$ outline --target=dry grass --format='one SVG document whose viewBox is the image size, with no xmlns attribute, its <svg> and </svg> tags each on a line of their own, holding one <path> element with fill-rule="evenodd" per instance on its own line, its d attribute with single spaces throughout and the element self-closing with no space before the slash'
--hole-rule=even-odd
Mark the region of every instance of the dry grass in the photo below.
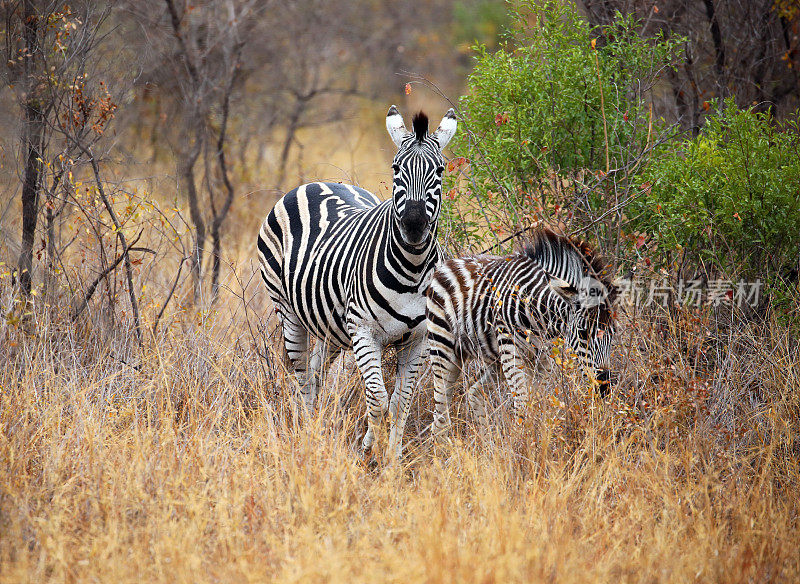
<svg viewBox="0 0 800 584">
<path fill-rule="evenodd" d="M 174 299 L 156 335 L 136 347 L 120 291 L 115 318 L 88 312 L 76 323 L 39 305 L 27 322 L 0 321 L 0 582 L 41 581 L 184 582 L 210 581 L 341 582 L 393 581 L 562 582 L 797 582 L 800 578 L 800 361 L 797 341 L 775 324 L 756 326 L 739 320 L 731 327 L 714 314 L 628 315 L 614 353 L 621 384 L 606 403 L 594 398 L 574 372 L 557 369 L 540 385 L 525 428 L 511 427 L 501 406 L 494 416 L 499 431 L 482 444 L 477 441 L 459 399 L 453 439 L 440 445 L 428 441 L 431 401 L 430 375 L 423 377 L 406 434 L 407 456 L 399 468 L 360 462 L 353 447 L 363 429 L 363 388 L 349 359 L 330 375 L 318 417 L 300 428 L 293 424 L 287 405 L 293 388 L 274 334 L 262 319 L 268 312 L 249 261 L 241 261 L 222 278 L 227 290 L 215 312 L 196 314 L 188 309 L 188 285 Z M 173 281 L 178 256 L 145 232 L 159 256 L 137 268 L 143 317 L 151 323 Z M 273 195 L 258 191 L 236 206 L 225 257 L 252 258 L 256 228 Z M 313 168 L 320 177 L 354 178 L 380 192 L 382 178 L 345 159 L 329 171 Z M 75 257 L 70 269 L 76 282 L 92 281 L 92 272 Z M 13 302 L 5 280 L 0 280 L 0 304 L 8 313 Z M 154 211 L 141 219 L 142 225 L 159 225 Z"/>
<path fill-rule="evenodd" d="M 426 378 L 408 431 L 409 453 L 401 468 L 361 464 L 352 449 L 361 427 L 362 397 L 345 414 L 336 408 L 340 397 L 358 389 L 350 362 L 331 377 L 320 415 L 305 427 L 294 427 L 285 406 L 292 385 L 267 333 L 251 330 L 233 302 L 216 317 L 199 322 L 186 316 L 138 351 L 130 338 L 87 323 L 69 326 L 40 310 L 28 330 L 0 324 L 0 385 L 0 581 L 227 581 L 570 582 L 641 581 L 790 582 L 800 578 L 799 469 L 800 363 L 787 335 L 741 327 L 708 351 L 710 362 L 679 362 L 690 354 L 691 327 L 709 323 L 676 315 L 669 322 L 678 332 L 668 336 L 650 319 L 631 321 L 617 348 L 621 379 L 617 397 L 602 404 L 568 373 L 558 372 L 544 385 L 526 428 L 510 428 L 501 410 L 497 415 L 502 432 L 481 445 L 462 421 L 448 444 L 430 444 L 424 431 L 430 404 L 430 382 Z M 269 359 L 260 359 L 256 350 L 265 339 Z"/>
</svg>

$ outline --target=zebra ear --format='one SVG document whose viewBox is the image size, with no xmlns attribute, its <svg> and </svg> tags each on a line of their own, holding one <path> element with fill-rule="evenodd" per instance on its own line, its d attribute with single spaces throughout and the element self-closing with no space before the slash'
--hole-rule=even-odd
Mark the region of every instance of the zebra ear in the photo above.
<svg viewBox="0 0 800 584">
<path fill-rule="evenodd" d="M 403 138 L 408 134 L 403 119 L 395 105 L 392 105 L 387 113 L 386 122 L 387 131 L 395 144 L 399 149 L 401 147 Z"/>
<path fill-rule="evenodd" d="M 457 119 L 454 111 L 451 107 L 445 115 L 436 131 L 432 135 L 433 138 L 437 140 L 440 150 L 444 149 L 456 132 L 457 126 Z"/>
<path fill-rule="evenodd" d="M 559 278 L 552 278 L 549 283 L 551 288 L 566 300 L 570 301 L 574 300 L 578 293 L 578 290 L 568 282 Z"/>
</svg>

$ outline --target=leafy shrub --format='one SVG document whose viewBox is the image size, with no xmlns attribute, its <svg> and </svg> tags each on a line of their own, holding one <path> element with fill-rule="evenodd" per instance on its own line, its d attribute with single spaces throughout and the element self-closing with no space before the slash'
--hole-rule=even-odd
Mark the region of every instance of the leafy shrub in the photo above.
<svg viewBox="0 0 800 584">
<path fill-rule="evenodd" d="M 498 217 L 508 225 L 518 224 L 526 210 L 533 202 L 549 205 L 544 177 L 553 172 L 565 176 L 583 169 L 604 170 L 624 165 L 643 148 L 652 127 L 642 96 L 660 69 L 671 61 L 681 40 L 643 39 L 638 36 L 634 19 L 619 15 L 609 27 L 595 28 L 582 18 L 572 3 L 528 1 L 515 10 L 512 33 L 500 49 L 491 53 L 484 44 L 475 46 L 476 66 L 469 78 L 469 93 L 460 100 L 460 112 L 466 129 L 451 142 L 452 152 L 472 163 L 469 170 L 470 192 L 481 206 L 487 223 Z M 451 218 L 450 227 L 462 236 L 477 236 L 477 229 L 465 217 Z M 451 198 L 466 192 L 465 187 L 454 182 Z"/>
<path fill-rule="evenodd" d="M 631 216 L 635 216 L 638 228 L 655 238 L 662 250 L 677 250 L 697 265 L 699 260 L 710 268 L 747 277 L 772 278 L 787 268 L 797 269 L 800 246 L 800 135 L 796 121 L 777 126 L 768 113 L 739 109 L 730 98 L 712 114 L 697 137 L 676 142 L 649 164 L 644 174 L 651 188 L 632 204 Z"/>
</svg>

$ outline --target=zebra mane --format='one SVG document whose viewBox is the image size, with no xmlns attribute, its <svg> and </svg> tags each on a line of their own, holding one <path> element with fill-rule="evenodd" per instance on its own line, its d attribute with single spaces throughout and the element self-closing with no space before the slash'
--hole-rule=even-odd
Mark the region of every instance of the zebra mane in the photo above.
<svg viewBox="0 0 800 584">
<path fill-rule="evenodd" d="M 564 280 L 576 288 L 584 277 L 590 277 L 596 279 L 604 286 L 608 293 L 607 300 L 609 305 L 613 305 L 617 294 L 617 289 L 613 281 L 609 263 L 603 256 L 592 249 L 588 243 L 582 240 L 557 233 L 547 228 L 542 228 L 535 232 L 532 242 L 524 246 L 522 255 L 540 264 L 547 272 Z"/>
<path fill-rule="evenodd" d="M 429 124 L 429 120 L 427 116 L 424 112 L 420 111 L 414 115 L 412 122 L 413 131 L 416 136 L 416 140 L 421 143 L 424 140 L 428 133 Z"/>
</svg>

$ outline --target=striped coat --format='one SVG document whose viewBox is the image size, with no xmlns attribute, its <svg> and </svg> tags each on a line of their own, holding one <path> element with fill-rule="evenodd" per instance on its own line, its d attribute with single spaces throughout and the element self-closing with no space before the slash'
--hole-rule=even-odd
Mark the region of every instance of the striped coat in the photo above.
<svg viewBox="0 0 800 584">
<path fill-rule="evenodd" d="M 443 433 L 450 425 L 449 410 L 455 384 L 459 380 L 462 366 L 468 359 L 481 358 L 489 365 L 480 380 L 467 391 L 471 409 L 482 426 L 487 422 L 481 387 L 499 373 L 505 378 L 511 390 L 512 404 L 517 417 L 522 417 L 528 402 L 528 392 L 524 369 L 540 366 L 541 351 L 546 341 L 560 337 L 575 351 L 580 361 L 591 369 L 604 395 L 608 388 L 608 358 L 614 331 L 613 306 L 616 294 L 604 262 L 585 244 L 545 230 L 538 233 L 534 244 L 518 254 L 509 257 L 481 256 L 454 259 L 443 263 L 436 270 L 428 294 L 427 313 L 431 360 L 434 376 L 436 411 L 433 428 L 435 433 Z"/>
<path fill-rule="evenodd" d="M 435 133 L 428 134 L 428 119 L 421 113 L 414 118 L 414 132 L 407 131 L 394 105 L 387 115 L 387 130 L 399 149 L 393 161 L 393 197 L 383 202 L 363 188 L 335 183 L 309 183 L 288 192 L 268 215 L 259 232 L 258 247 L 262 275 L 282 326 L 287 354 L 294 367 L 300 386 L 300 405 L 307 413 L 313 410 L 317 390 L 332 360 L 344 349 L 352 348 L 366 387 L 368 430 L 361 445 L 365 452 L 371 449 L 381 417 L 389 411 L 391 426 L 388 453 L 395 458 L 402 453 L 402 437 L 423 344 L 425 328 L 425 293 L 439 256 L 436 234 L 441 200 L 441 179 L 444 161 L 441 152 L 456 130 L 455 115 L 450 110 Z M 390 344 L 398 349 L 397 383 L 390 402 L 381 371 L 382 350 Z M 309 351 L 312 337 L 319 339 Z"/>
</svg>

